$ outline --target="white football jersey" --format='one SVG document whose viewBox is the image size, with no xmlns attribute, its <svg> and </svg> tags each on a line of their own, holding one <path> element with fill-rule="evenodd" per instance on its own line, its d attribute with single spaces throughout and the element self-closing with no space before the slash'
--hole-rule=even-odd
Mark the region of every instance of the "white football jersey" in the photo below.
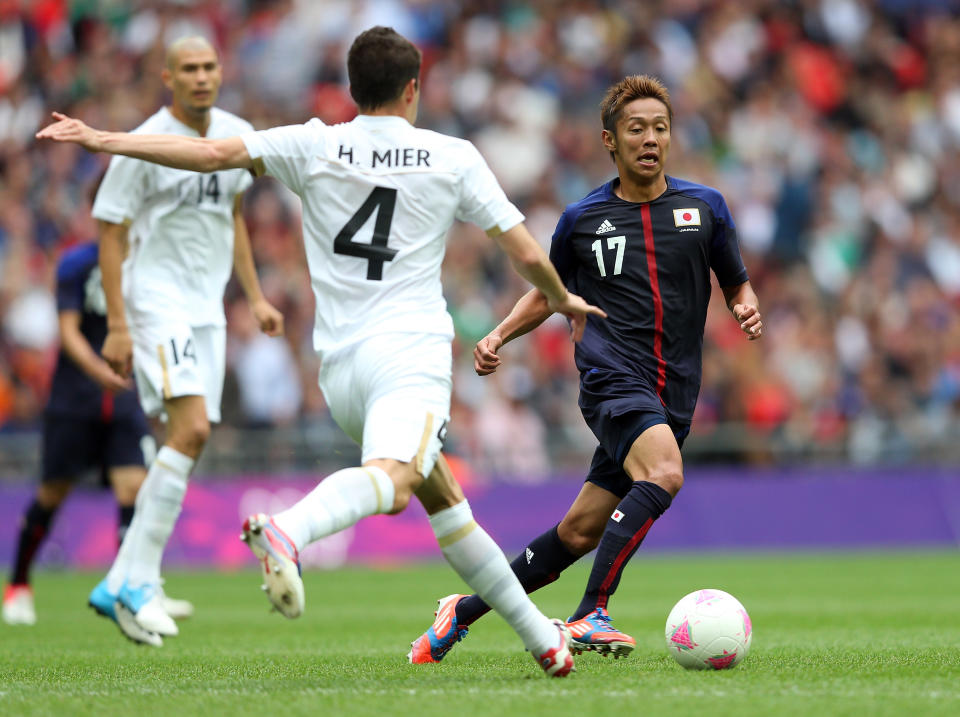
<svg viewBox="0 0 960 717">
<path fill-rule="evenodd" d="M 92 213 L 95 218 L 117 224 L 129 224 L 130 251 L 123 269 L 123 288 L 127 314 L 133 322 L 144 322 L 158 317 L 195 326 L 224 325 L 223 294 L 233 266 L 234 227 L 233 210 L 235 197 L 251 186 L 252 178 L 248 171 L 240 169 L 203 173 L 174 169 L 123 156 L 114 156 L 97 194 Z M 174 117 L 167 108 L 163 108 L 132 132 L 139 134 L 174 134 L 195 137 L 199 135 Z M 252 125 L 230 113 L 213 107 L 207 138 L 226 138 L 252 130 Z"/>
<path fill-rule="evenodd" d="M 360 115 L 349 123 L 327 126 L 316 118 L 302 125 L 275 128 L 241 136 L 258 172 L 273 175 L 301 197 L 303 205 L 303 234 L 316 304 L 314 347 L 322 355 L 367 337 L 389 331 L 453 336 L 453 326 L 442 292 L 440 273 L 448 231 L 455 219 L 473 222 L 485 230 L 507 231 L 523 221 L 523 215 L 509 202 L 483 158 L 469 141 L 414 127 L 402 117 Z"/>
</svg>

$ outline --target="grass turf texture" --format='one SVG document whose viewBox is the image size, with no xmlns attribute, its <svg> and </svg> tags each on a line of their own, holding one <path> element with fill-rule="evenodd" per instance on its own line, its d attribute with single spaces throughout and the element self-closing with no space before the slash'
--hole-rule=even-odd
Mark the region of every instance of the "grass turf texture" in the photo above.
<svg viewBox="0 0 960 717">
<path fill-rule="evenodd" d="M 475 715 L 704 715 L 960 715 L 960 556 L 952 552 L 806 556 L 638 557 L 628 569 L 612 607 L 616 625 L 638 638 L 633 656 L 617 661 L 588 653 L 577 658 L 577 674 L 566 680 L 546 680 L 518 640 L 495 615 L 484 617 L 440 665 L 408 665 L 404 657 L 409 642 L 430 624 L 436 598 L 462 588 L 457 578 L 442 564 L 389 570 L 349 569 L 306 573 L 307 611 L 293 622 L 268 612 L 255 569 L 239 574 L 169 573 L 167 592 L 193 600 L 198 611 L 161 650 L 128 643 L 113 625 L 85 608 L 85 597 L 99 575 L 40 573 L 35 582 L 39 622 L 34 628 L 0 626 L 0 715 L 284 715 L 404 715 L 460 717 Z M 739 667 L 725 672 L 686 672 L 664 652 L 663 633 L 666 616 L 676 599 L 701 586 L 724 589 L 741 599 L 752 617 L 755 635 L 751 654 Z M 576 606 L 589 566 L 583 561 L 534 598 L 547 615 L 565 617 Z"/>
</svg>

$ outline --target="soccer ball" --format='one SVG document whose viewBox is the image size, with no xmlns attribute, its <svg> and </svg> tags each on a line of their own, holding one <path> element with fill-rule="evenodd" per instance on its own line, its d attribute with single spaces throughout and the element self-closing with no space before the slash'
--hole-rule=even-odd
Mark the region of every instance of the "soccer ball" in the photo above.
<svg viewBox="0 0 960 717">
<path fill-rule="evenodd" d="M 691 593 L 682 598 L 674 607 L 667 618 L 665 636 L 667 650 L 680 665 L 689 669 L 709 669 L 718 670 L 731 668 L 740 663 L 749 651 L 752 639 L 752 625 L 748 614 L 740 602 L 730 594 L 716 589 L 702 589 Z"/>
</svg>

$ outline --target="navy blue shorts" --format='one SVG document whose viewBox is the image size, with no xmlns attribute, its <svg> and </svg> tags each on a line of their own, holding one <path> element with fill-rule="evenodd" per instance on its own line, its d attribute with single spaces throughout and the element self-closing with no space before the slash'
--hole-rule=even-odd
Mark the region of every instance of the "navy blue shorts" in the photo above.
<svg viewBox="0 0 960 717">
<path fill-rule="evenodd" d="M 144 414 L 136 413 L 128 417 L 122 417 L 106 422 L 95 419 L 58 415 L 45 415 L 43 420 L 41 481 L 74 480 L 91 469 L 99 469 L 103 480 L 109 468 L 124 466 L 141 466 L 145 464 L 141 440 L 150 433 Z"/>
<path fill-rule="evenodd" d="M 689 424 L 681 424 L 672 420 L 654 390 L 641 379 L 622 373 L 593 370 L 582 375 L 579 404 L 585 420 L 600 443 L 594 454 L 586 481 L 593 483 L 623 498 L 634 482 L 623 469 L 623 463 L 632 445 L 643 432 L 657 424 L 668 424 L 681 449 L 690 429 Z"/>
</svg>

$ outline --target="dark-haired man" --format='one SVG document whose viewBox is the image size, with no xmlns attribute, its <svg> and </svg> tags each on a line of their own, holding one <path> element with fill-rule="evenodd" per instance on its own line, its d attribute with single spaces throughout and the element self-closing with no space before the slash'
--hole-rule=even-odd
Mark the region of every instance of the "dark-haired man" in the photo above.
<svg viewBox="0 0 960 717">
<path fill-rule="evenodd" d="M 499 548 L 475 522 L 467 502 L 440 452 L 449 418 L 452 323 L 443 300 L 440 273 L 446 234 L 454 219 L 475 222 L 506 252 L 516 270 L 540 289 L 549 308 L 572 316 L 575 339 L 581 335 L 587 314 L 604 315 L 568 290 L 471 143 L 414 127 L 419 101 L 420 51 L 390 28 L 374 27 L 356 37 L 347 57 L 350 89 L 361 113 L 352 122 L 328 127 L 318 120 L 219 140 L 97 132 L 62 115 L 38 137 L 77 142 L 94 151 L 108 151 L 202 172 L 239 166 L 274 175 L 302 198 L 306 252 L 316 299 L 314 346 L 322 361 L 319 382 L 335 420 L 362 448 L 362 465 L 335 472 L 296 505 L 274 516 L 253 515 L 243 524 L 244 537 L 261 563 L 267 595 L 281 614 L 295 618 L 303 612 L 304 600 L 298 555 L 303 546 L 352 525 L 369 514 L 402 512 L 414 494 L 424 506 L 443 553 L 458 574 L 508 621 L 548 676 L 565 676 L 573 670 L 565 629 L 548 621 L 529 600 Z M 437 640 L 457 638 L 456 626 L 451 624 Z"/>
<path fill-rule="evenodd" d="M 716 275 L 728 306 L 750 341 L 761 337 L 762 327 L 757 298 L 751 287 L 737 246 L 735 225 L 718 190 L 666 176 L 664 166 L 669 151 L 672 110 L 666 86 L 651 76 L 630 76 L 610 88 L 601 105 L 602 141 L 617 166 L 618 176 L 565 209 L 554 234 L 550 255 L 567 287 L 607 311 L 606 321 L 589 320 L 574 354 L 581 377 L 579 405 L 585 419 L 599 441 L 584 487 L 560 523 L 531 542 L 511 566 L 529 592 L 557 580 L 559 573 L 594 548 L 598 550 L 583 598 L 568 622 L 575 652 L 591 650 L 617 657 L 631 653 L 636 640 L 612 626 L 607 608 L 625 566 L 655 521 L 667 509 L 684 482 L 680 449 L 689 431 L 701 379 L 701 346 L 710 291 L 710 270 Z M 523 297 L 499 326 L 477 344 L 474 352 L 476 373 L 487 376 L 500 366 L 499 348 L 536 327 L 553 312 L 536 288 Z M 440 613 L 450 613 L 462 639 L 468 626 L 489 610 L 479 596 L 452 595 L 440 600 Z M 435 654 L 420 650 L 421 662 L 436 661 Z M 450 639 L 440 649 L 454 646 Z"/>
</svg>

